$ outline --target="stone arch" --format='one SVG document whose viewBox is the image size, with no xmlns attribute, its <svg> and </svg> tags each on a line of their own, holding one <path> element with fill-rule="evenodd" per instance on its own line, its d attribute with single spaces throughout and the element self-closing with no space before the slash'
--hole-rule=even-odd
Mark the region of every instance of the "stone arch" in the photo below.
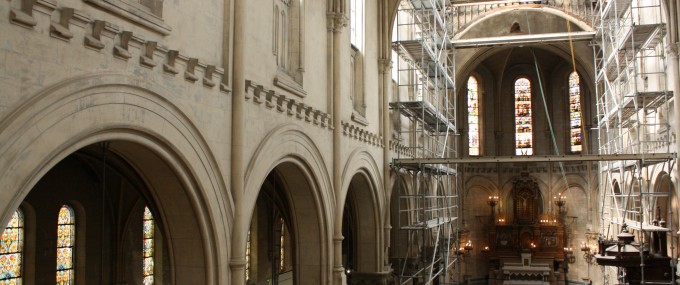
<svg viewBox="0 0 680 285">
<path fill-rule="evenodd" d="M 382 242 L 383 238 L 382 223 L 386 218 L 383 210 L 385 203 L 385 196 L 377 189 L 383 189 L 382 181 L 374 178 L 380 177 L 379 168 L 373 157 L 364 149 L 358 149 L 351 153 L 342 174 L 342 187 L 341 200 L 337 203 L 335 233 L 342 232 L 343 216 L 345 205 L 351 197 L 356 215 L 361 218 L 356 221 L 359 230 L 357 249 L 368 254 L 358 255 L 358 263 L 355 269 L 365 272 L 379 272 L 382 268 Z"/>
<path fill-rule="evenodd" d="M 229 244 L 228 234 L 230 228 L 232 203 L 220 174 L 218 165 L 207 143 L 190 119 L 177 107 L 171 104 L 164 96 L 170 95 L 159 86 L 143 83 L 134 77 L 120 74 L 96 74 L 69 79 L 29 96 L 0 124 L 0 141 L 6 142 L 0 149 L 0 173 L 3 177 L 0 194 L 1 221 L 6 222 L 12 210 L 18 206 L 43 176 L 58 163 L 77 150 L 99 142 L 111 142 L 111 149 L 126 160 L 146 182 L 167 223 L 167 234 L 174 256 L 173 278 L 175 283 L 199 282 L 207 284 L 225 283 L 228 279 L 228 252 L 217 244 Z M 196 234 L 186 237 L 187 227 Z M 192 252 L 190 259 L 182 254 Z M 177 197 L 182 197 L 182 202 L 176 203 Z"/>
<path fill-rule="evenodd" d="M 506 14 L 517 12 L 538 12 L 545 13 L 553 17 L 565 19 L 574 24 L 583 31 L 594 31 L 596 30 L 585 21 L 575 17 L 559 9 L 545 6 L 541 7 L 523 6 L 519 7 L 499 8 L 471 23 L 456 35 L 455 39 L 465 38 L 467 33 L 483 22 L 490 21 L 495 18 L 504 16 Z"/>
<path fill-rule="evenodd" d="M 330 257 L 332 252 L 332 218 L 334 198 L 326 164 L 315 142 L 297 126 L 292 124 L 285 124 L 276 127 L 264 138 L 257 148 L 246 169 L 243 206 L 244 212 L 239 216 L 246 221 L 241 223 L 245 228 L 249 225 L 263 182 L 270 173 L 274 171 L 282 179 L 283 191 L 291 206 L 291 220 L 294 239 L 298 246 L 294 246 L 296 259 L 293 273 L 297 284 L 320 284 L 330 282 L 332 265 Z M 247 228 L 234 230 L 232 235 L 240 235 L 239 240 L 246 241 Z M 232 246 L 245 248 L 245 244 Z"/>
</svg>

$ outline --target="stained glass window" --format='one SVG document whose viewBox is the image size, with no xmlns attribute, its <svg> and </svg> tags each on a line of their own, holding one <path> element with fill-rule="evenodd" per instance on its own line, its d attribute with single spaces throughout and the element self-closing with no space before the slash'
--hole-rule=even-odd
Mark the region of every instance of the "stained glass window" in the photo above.
<svg viewBox="0 0 680 285">
<path fill-rule="evenodd" d="M 155 228 L 154 219 L 153 215 L 148 207 L 145 207 L 143 217 L 143 285 L 149 285 L 154 284 L 154 232 Z"/>
<path fill-rule="evenodd" d="M 515 81 L 515 121 L 516 131 L 515 135 L 516 145 L 516 155 L 533 155 L 532 109 L 531 108 L 531 84 L 528 78 L 520 78 Z"/>
<path fill-rule="evenodd" d="M 479 112 L 479 108 L 478 85 L 476 78 L 471 76 L 468 81 L 467 86 L 468 92 L 467 96 L 468 116 L 468 123 L 469 155 L 475 156 L 480 154 L 480 143 Z"/>
<path fill-rule="evenodd" d="M 280 219 L 281 228 L 280 243 L 280 271 L 283 272 L 285 271 L 285 224 L 283 220 L 284 219 Z"/>
<path fill-rule="evenodd" d="M 251 233 L 249 230 L 247 234 L 246 249 L 246 268 L 245 270 L 246 280 L 247 282 L 250 278 L 251 262 Z"/>
<path fill-rule="evenodd" d="M 569 104 L 570 108 L 569 112 L 570 120 L 570 140 L 571 152 L 582 152 L 582 135 L 581 122 L 580 81 L 579 76 L 576 72 L 572 72 L 569 78 Z"/>
<path fill-rule="evenodd" d="M 3 232 L 0 241 L 0 284 L 5 285 L 18 285 L 22 284 L 23 243 L 24 239 L 24 220 L 22 212 L 18 209 L 14 211 L 10 220 Z"/>
<path fill-rule="evenodd" d="M 67 205 L 63 205 L 59 211 L 58 216 L 57 241 L 57 250 L 56 283 L 58 285 L 67 285 L 74 284 L 74 248 L 76 235 L 75 234 L 75 215 L 73 209 Z"/>
</svg>

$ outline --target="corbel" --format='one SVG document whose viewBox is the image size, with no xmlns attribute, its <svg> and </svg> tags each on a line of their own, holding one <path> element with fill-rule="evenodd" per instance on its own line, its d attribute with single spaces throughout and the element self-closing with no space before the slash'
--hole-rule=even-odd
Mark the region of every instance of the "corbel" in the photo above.
<svg viewBox="0 0 680 285">
<path fill-rule="evenodd" d="M 264 93 L 264 88 L 262 85 L 258 85 L 255 89 L 254 91 L 253 102 L 257 104 L 262 104 L 263 102 L 262 98 L 261 97 L 262 93 Z"/>
<path fill-rule="evenodd" d="M 251 88 L 255 89 L 257 85 L 251 80 L 245 80 L 245 85 L 244 96 L 246 101 L 248 101 L 252 96 L 249 95 L 249 91 Z"/>
<path fill-rule="evenodd" d="M 287 103 L 287 112 L 288 116 L 293 116 L 295 114 L 295 110 L 294 109 L 296 105 L 296 103 L 295 99 L 289 99 Z"/>
<path fill-rule="evenodd" d="M 68 8 L 64 7 L 64 8 L 59 9 L 59 22 L 51 21 L 50 28 L 50 34 L 54 37 L 67 41 L 73 38 L 73 34 L 69 28 L 70 21 L 74 14 L 74 8 Z"/>
<path fill-rule="evenodd" d="M 33 9 L 34 3 L 35 5 L 36 0 L 21 0 L 20 5 L 21 5 L 20 9 L 11 8 L 10 13 L 10 22 L 29 28 L 33 27 L 38 23 L 32 15 Z"/>
<path fill-rule="evenodd" d="M 285 103 L 286 105 L 286 99 L 285 95 L 279 94 L 278 94 L 276 103 L 277 107 L 277 111 L 280 113 L 282 113 L 284 112 L 286 108 Z"/>
<path fill-rule="evenodd" d="M 314 125 L 318 125 L 320 124 L 320 120 L 319 120 L 321 116 L 322 112 L 319 110 L 315 110 L 313 113 L 313 123 Z"/>
<path fill-rule="evenodd" d="M 303 103 L 301 102 L 297 105 L 296 114 L 296 118 L 301 119 L 303 119 L 304 115 L 304 110 L 306 107 L 307 106 Z"/>
<path fill-rule="evenodd" d="M 329 127 L 327 128 L 332 129 L 332 127 L 330 124 L 331 117 L 330 114 L 326 113 L 324 113 L 321 126 L 324 127 Z"/>
<path fill-rule="evenodd" d="M 92 32 L 90 35 L 86 35 L 84 39 L 84 44 L 88 47 L 95 48 L 93 49 L 99 50 L 103 49 L 105 46 L 101 39 L 101 35 L 106 23 L 101 20 L 95 20 L 92 25 Z"/>
<path fill-rule="evenodd" d="M 140 57 L 140 64 L 147 67 L 152 68 L 156 66 L 157 64 L 153 59 L 154 53 L 156 50 L 157 46 L 157 42 L 153 41 L 147 41 L 145 45 L 144 52 Z"/>
<path fill-rule="evenodd" d="M 179 54 L 179 50 L 169 50 L 167 53 L 167 62 L 163 64 L 163 71 L 171 74 L 174 75 L 178 74 L 178 70 L 176 69 L 175 64 L 177 58 Z"/>
<path fill-rule="evenodd" d="M 275 104 L 276 105 L 273 101 L 275 98 L 275 94 L 276 94 L 274 90 L 268 90 L 265 96 L 265 106 L 270 109 L 274 108 Z"/>
<path fill-rule="evenodd" d="M 213 78 L 213 74 L 215 73 L 216 67 L 215 65 L 207 65 L 205 69 L 203 80 L 203 85 L 207 87 L 211 88 L 215 86 L 215 83 L 212 78 Z"/>
<path fill-rule="evenodd" d="M 348 130 L 349 126 L 346 122 L 342 121 L 344 122 L 341 122 L 342 131 L 343 135 L 347 135 L 348 134 Z"/>
<path fill-rule="evenodd" d="M 305 121 L 310 122 L 312 121 L 313 111 L 314 109 L 310 106 L 309 106 L 305 108 Z"/>
<path fill-rule="evenodd" d="M 124 31 L 119 34 L 119 43 L 115 45 L 114 46 L 114 56 L 118 57 L 125 60 L 131 58 L 131 54 L 128 50 L 128 46 L 129 42 L 133 35 L 134 34 L 130 31 Z"/>
<path fill-rule="evenodd" d="M 198 63 L 198 59 L 194 58 L 190 58 L 187 62 L 186 71 L 185 69 L 184 75 L 185 79 L 192 82 L 192 83 L 198 80 L 198 78 L 195 74 L 195 67 L 196 67 Z"/>
</svg>

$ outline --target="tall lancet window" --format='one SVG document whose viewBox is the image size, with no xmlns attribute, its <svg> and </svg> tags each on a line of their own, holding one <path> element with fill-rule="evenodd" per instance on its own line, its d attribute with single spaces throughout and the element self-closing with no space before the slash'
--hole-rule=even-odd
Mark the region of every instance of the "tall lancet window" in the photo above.
<svg viewBox="0 0 680 285">
<path fill-rule="evenodd" d="M 290 12 L 289 14 L 290 0 L 274 0 L 273 34 L 272 51 L 276 58 L 277 66 L 282 69 L 286 70 L 288 66 L 289 36 Z"/>
<path fill-rule="evenodd" d="M 75 216 L 74 210 L 69 205 L 63 205 L 60 209 L 58 213 L 57 244 L 56 283 L 58 285 L 69 285 L 74 284 L 74 249 L 76 237 Z"/>
<path fill-rule="evenodd" d="M 480 155 L 480 135 L 479 112 L 479 100 L 478 83 L 475 77 L 471 76 L 467 83 L 467 95 L 468 117 L 468 133 L 469 147 L 468 151 L 469 155 L 474 156 Z"/>
<path fill-rule="evenodd" d="M 18 209 L 13 212 L 13 213 L 9 222 L 0 237 L 0 284 L 22 284 L 23 247 L 24 237 L 24 219 L 22 211 Z"/>
<path fill-rule="evenodd" d="M 580 81 L 579 76 L 575 71 L 570 74 L 569 79 L 569 102 L 570 110 L 569 108 L 570 124 L 570 148 L 571 152 L 582 152 L 582 133 L 581 106 L 581 102 Z"/>
<path fill-rule="evenodd" d="M 515 89 L 515 122 L 516 130 L 515 134 L 516 148 L 516 155 L 533 155 L 533 139 L 532 116 L 531 93 L 531 83 L 528 78 L 523 77 L 516 80 L 514 85 Z"/>
<path fill-rule="evenodd" d="M 154 284 L 154 255 L 155 245 L 154 238 L 155 224 L 153 215 L 147 205 L 144 209 L 143 218 L 143 285 L 150 285 Z"/>
</svg>

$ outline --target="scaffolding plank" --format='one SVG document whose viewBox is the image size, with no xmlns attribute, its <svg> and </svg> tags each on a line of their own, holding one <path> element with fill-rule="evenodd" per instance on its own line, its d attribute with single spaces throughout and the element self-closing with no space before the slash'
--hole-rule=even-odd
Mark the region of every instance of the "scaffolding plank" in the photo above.
<svg viewBox="0 0 680 285">
<path fill-rule="evenodd" d="M 627 10 L 630 6 L 631 2 L 630 0 L 608 0 L 602 11 L 602 18 L 620 18 Z"/>
<path fill-rule="evenodd" d="M 401 227 L 401 229 L 408 230 L 414 230 L 431 229 L 439 226 L 445 224 L 450 223 L 456 220 L 458 218 L 456 217 L 440 217 L 436 218 L 421 222 L 412 224 L 410 225 Z"/>
<path fill-rule="evenodd" d="M 676 153 L 651 153 L 649 154 L 618 154 L 596 155 L 556 155 L 534 156 L 501 156 L 479 157 L 449 158 L 426 158 L 404 159 L 395 159 L 393 162 L 394 165 L 425 164 L 446 164 L 469 163 L 514 163 L 545 162 L 594 161 L 616 161 L 633 160 L 656 161 L 664 161 L 678 158 Z"/>
<path fill-rule="evenodd" d="M 526 34 L 507 36 L 488 37 L 482 38 L 460 39 L 455 39 L 451 41 L 452 45 L 457 49 L 487 47 L 515 45 L 543 44 L 548 43 L 568 42 L 569 40 L 574 41 L 589 41 L 594 40 L 595 32 L 593 31 L 581 31 L 577 32 L 573 32 L 533 34 L 528 35 Z"/>
<path fill-rule="evenodd" d="M 617 218 L 611 218 L 610 217 L 609 222 L 613 224 L 621 225 L 625 224 L 628 228 L 638 230 L 649 231 L 664 232 L 668 232 L 669 230 L 670 229 L 666 228 L 649 224 L 645 223 L 641 223 L 637 221 L 629 220 L 625 220 Z"/>
<path fill-rule="evenodd" d="M 661 29 L 661 24 L 645 24 L 643 25 L 634 25 L 627 30 L 623 37 L 620 38 L 619 46 L 619 50 L 629 50 L 633 49 L 637 50 L 643 47 L 648 46 L 654 46 L 658 41 L 658 34 Z"/>
<path fill-rule="evenodd" d="M 389 104 L 391 109 L 395 109 L 399 111 L 405 116 L 415 118 L 426 126 L 430 131 L 447 132 L 445 131 L 455 132 L 455 126 L 445 115 L 440 112 L 430 103 L 424 100 L 418 101 L 406 101 L 390 102 Z"/>
</svg>

